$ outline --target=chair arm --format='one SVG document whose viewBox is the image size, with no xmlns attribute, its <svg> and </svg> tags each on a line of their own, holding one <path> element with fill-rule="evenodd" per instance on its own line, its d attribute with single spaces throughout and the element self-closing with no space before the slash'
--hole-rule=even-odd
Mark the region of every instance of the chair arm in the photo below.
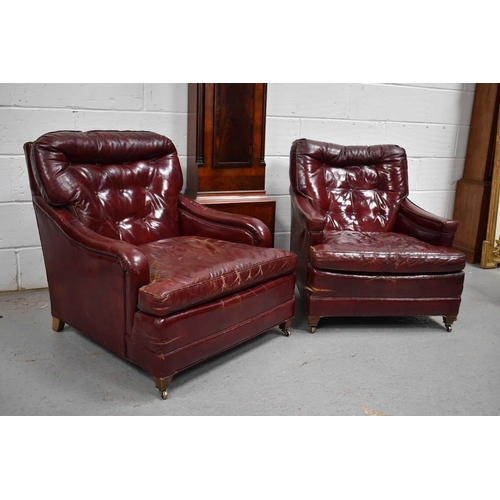
<svg viewBox="0 0 500 500">
<path fill-rule="evenodd" d="M 398 232 L 412 236 L 433 245 L 451 247 L 453 243 L 454 238 L 458 225 L 457 221 L 437 216 L 420 208 L 408 199 L 404 199 L 400 207 L 395 230 Z"/>
<path fill-rule="evenodd" d="M 308 199 L 295 193 L 291 188 L 290 192 L 292 207 L 292 211 L 298 222 L 305 227 L 308 231 L 321 232 L 324 230 L 326 220 L 311 204 Z"/>
<path fill-rule="evenodd" d="M 145 255 L 135 245 L 119 240 L 103 236 L 91 230 L 78 220 L 69 212 L 63 209 L 53 207 L 47 204 L 41 196 L 37 196 L 32 200 L 36 207 L 40 210 L 60 228 L 66 237 L 70 239 L 75 244 L 97 254 L 106 255 L 117 259 L 126 272 L 144 276 L 143 280 L 145 284 L 149 282 L 149 264 Z"/>
<path fill-rule="evenodd" d="M 32 196 L 40 234 L 49 288 L 52 315 L 79 330 L 121 356 L 126 356 L 125 336 L 131 334 L 137 305 L 139 288 L 150 282 L 148 261 L 144 254 L 134 245 L 100 235 L 86 227 L 70 213 L 61 208 L 53 207 L 45 202 L 41 196 Z"/>
<path fill-rule="evenodd" d="M 272 236 L 268 227 L 262 222 L 255 218 L 243 215 L 239 215 L 218 211 L 202 205 L 192 200 L 184 195 L 179 194 L 179 218 L 181 234 L 186 235 L 202 236 L 212 238 L 264 247 L 272 247 Z"/>
<path fill-rule="evenodd" d="M 304 287 L 306 280 L 306 272 L 309 260 L 309 253 L 310 247 L 323 243 L 323 232 L 326 221 L 319 212 L 314 209 L 308 199 L 296 193 L 290 188 L 291 206 L 292 212 L 291 219 L 290 250 L 297 255 L 297 270 L 296 274 L 298 289 L 303 296 L 304 292 Z"/>
</svg>

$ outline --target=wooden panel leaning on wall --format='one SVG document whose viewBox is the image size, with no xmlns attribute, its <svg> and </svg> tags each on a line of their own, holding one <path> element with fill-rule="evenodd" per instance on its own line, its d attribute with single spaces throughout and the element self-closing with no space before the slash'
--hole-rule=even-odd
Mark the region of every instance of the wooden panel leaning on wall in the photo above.
<svg viewBox="0 0 500 500">
<path fill-rule="evenodd" d="M 494 150 L 499 106 L 499 83 L 477 83 L 476 88 L 463 176 L 457 183 L 457 187 L 454 208 L 453 219 L 458 221 L 458 226 L 453 247 L 465 253 L 468 263 L 478 263 L 481 259 L 482 245 L 486 235 L 493 169 Z"/>
</svg>

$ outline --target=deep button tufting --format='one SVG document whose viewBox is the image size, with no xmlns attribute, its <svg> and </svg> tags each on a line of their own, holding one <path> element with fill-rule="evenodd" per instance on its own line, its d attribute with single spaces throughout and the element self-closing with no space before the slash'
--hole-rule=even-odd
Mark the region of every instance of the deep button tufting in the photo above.
<svg viewBox="0 0 500 500">
<path fill-rule="evenodd" d="M 290 154 L 290 176 L 292 207 L 292 233 L 298 237 L 291 239 L 291 248 L 298 256 L 298 285 L 305 302 L 306 313 L 309 318 L 328 316 L 391 316 L 428 314 L 437 315 L 456 319 L 463 287 L 465 256 L 452 248 L 457 222 L 436 217 L 412 204 L 406 198 L 408 194 L 407 160 L 404 149 L 393 145 L 361 146 L 345 146 L 300 138 L 293 143 Z M 357 189 L 351 192 L 348 178 Z"/>
<path fill-rule="evenodd" d="M 394 227 L 401 202 L 408 192 L 406 155 L 402 148 L 390 145 L 368 147 L 356 146 L 342 146 L 316 141 L 300 140 L 295 142 L 291 152 L 292 158 L 290 175 L 293 189 L 309 199 L 314 209 L 326 216 L 326 230 L 391 231 Z M 357 214 L 357 218 L 352 218 L 351 213 Z"/>
<path fill-rule="evenodd" d="M 34 153 L 40 166 L 40 185 L 43 196 L 52 204 L 71 206 L 79 220 L 88 227 L 100 234 L 138 245 L 161 239 L 179 235 L 177 199 L 182 187 L 182 173 L 175 148 L 169 139 L 150 132 L 100 132 L 55 132 L 40 138 L 34 147 Z M 95 164 L 87 162 L 89 157 L 96 158 Z M 43 186 L 50 183 L 50 191 Z M 72 189 L 76 185 L 80 186 L 78 190 Z M 139 133 L 141 140 L 136 140 Z"/>
</svg>

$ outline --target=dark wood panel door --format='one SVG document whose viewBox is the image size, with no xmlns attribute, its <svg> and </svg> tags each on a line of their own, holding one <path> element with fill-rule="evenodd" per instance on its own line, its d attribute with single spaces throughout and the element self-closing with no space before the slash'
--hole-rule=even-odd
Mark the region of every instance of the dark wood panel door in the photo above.
<svg viewBox="0 0 500 500">
<path fill-rule="evenodd" d="M 267 85 L 257 83 L 220 83 L 206 84 L 190 84 L 189 97 L 190 103 L 189 108 L 188 145 L 195 145 L 196 151 L 190 156 L 197 161 L 188 162 L 188 193 L 257 191 L 265 192 L 265 163 L 264 159 L 265 141 L 265 120 Z"/>
<path fill-rule="evenodd" d="M 236 214 L 256 217 L 267 225 L 274 237 L 275 213 L 275 201 L 265 194 L 265 129 L 267 85 L 262 83 L 204 83 L 202 84 L 189 84 L 188 125 L 188 161 L 186 194 L 200 203 L 215 209 Z"/>
<path fill-rule="evenodd" d="M 253 155 L 254 101 L 254 84 L 215 84 L 214 141 L 215 145 L 213 163 L 213 168 L 232 168 L 251 167 Z"/>
</svg>

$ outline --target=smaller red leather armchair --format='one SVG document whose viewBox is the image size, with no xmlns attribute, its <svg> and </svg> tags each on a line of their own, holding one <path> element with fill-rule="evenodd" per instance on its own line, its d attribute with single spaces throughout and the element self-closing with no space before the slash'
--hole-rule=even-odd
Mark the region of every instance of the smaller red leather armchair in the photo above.
<svg viewBox="0 0 500 500">
<path fill-rule="evenodd" d="M 271 248 L 270 230 L 258 219 L 224 213 L 204 207 L 182 195 L 182 173 L 176 149 L 168 138 L 151 132 L 94 131 L 90 132 L 60 131 L 47 134 L 25 145 L 31 189 L 47 274 L 54 330 L 60 331 L 67 323 L 121 357 L 139 366 L 151 374 L 163 398 L 167 398 L 167 388 L 176 373 L 279 325 L 285 334 L 294 315 L 294 297 L 296 256 L 284 250 Z"/>
<path fill-rule="evenodd" d="M 446 329 L 450 331 L 459 311 L 464 278 L 465 255 L 451 248 L 457 226 L 456 221 L 435 216 L 412 203 L 408 198 L 407 160 L 405 150 L 395 145 L 357 146 L 344 146 L 300 138 L 291 146 L 290 169 L 292 214 L 291 227 L 291 250 L 298 255 L 297 284 L 305 305 L 311 332 L 315 331 L 321 317 L 344 316 L 389 316 L 442 315 Z"/>
</svg>

